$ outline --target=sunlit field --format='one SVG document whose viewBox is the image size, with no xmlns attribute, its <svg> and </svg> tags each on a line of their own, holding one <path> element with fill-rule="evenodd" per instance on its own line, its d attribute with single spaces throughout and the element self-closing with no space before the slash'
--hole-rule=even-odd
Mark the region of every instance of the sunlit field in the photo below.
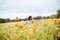
<svg viewBox="0 0 60 40">
<path fill-rule="evenodd" d="M 60 0 L 0 0 L 0 40 L 60 40 Z"/>
<path fill-rule="evenodd" d="M 26 23 L 25 22 L 27 21 L 16 22 L 4 23 L 0 23 L 0 40 L 57 40 L 57 36 L 59 39 L 60 35 L 60 19 L 44 19 L 40 20 L 32 20 L 32 26 L 30 26 Z"/>
</svg>

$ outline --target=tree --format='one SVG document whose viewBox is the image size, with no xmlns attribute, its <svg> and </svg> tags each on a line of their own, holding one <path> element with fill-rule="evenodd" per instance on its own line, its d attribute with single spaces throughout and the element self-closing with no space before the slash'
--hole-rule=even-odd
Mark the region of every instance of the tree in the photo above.
<svg viewBox="0 0 60 40">
<path fill-rule="evenodd" d="M 57 14 L 57 18 L 59 18 L 60 16 L 60 9 L 58 9 Z"/>
<path fill-rule="evenodd" d="M 5 19 L 6 22 L 10 22 L 11 20 L 8 18 Z"/>
<path fill-rule="evenodd" d="M 5 23 L 5 19 L 1 18 L 0 19 L 0 23 Z"/>
</svg>

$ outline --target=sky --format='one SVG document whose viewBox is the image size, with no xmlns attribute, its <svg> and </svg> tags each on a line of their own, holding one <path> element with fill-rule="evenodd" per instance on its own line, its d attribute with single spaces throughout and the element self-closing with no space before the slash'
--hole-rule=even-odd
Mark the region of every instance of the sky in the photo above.
<svg viewBox="0 0 60 40">
<path fill-rule="evenodd" d="M 8 18 L 13 19 L 17 16 L 20 18 L 25 18 L 31 15 L 31 16 L 35 17 L 33 16 L 49 16 L 56 13 L 57 10 L 60 9 L 60 0 L 0 0 L 0 18 Z"/>
</svg>

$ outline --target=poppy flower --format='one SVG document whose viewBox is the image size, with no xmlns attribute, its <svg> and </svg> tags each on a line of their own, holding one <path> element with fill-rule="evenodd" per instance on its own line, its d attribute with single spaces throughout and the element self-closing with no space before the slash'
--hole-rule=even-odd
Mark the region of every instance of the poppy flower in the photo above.
<svg viewBox="0 0 60 40">
<path fill-rule="evenodd" d="M 60 31 L 57 36 L 58 37 L 60 38 Z"/>
<path fill-rule="evenodd" d="M 35 20 L 31 20 L 31 23 L 34 24 L 35 22 Z"/>
<path fill-rule="evenodd" d="M 57 23 L 58 23 L 58 19 L 54 19 L 54 22 Z"/>
<path fill-rule="evenodd" d="M 24 29 L 24 28 L 23 24 L 20 24 L 19 27 L 20 29 Z"/>
<path fill-rule="evenodd" d="M 15 23 L 14 27 L 18 27 L 19 25 L 19 23 Z"/>
</svg>

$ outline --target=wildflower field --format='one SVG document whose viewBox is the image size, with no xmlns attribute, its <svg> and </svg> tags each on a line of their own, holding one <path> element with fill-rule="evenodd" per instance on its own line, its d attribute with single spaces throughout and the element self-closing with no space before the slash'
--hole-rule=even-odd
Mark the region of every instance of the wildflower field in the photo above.
<svg viewBox="0 0 60 40">
<path fill-rule="evenodd" d="M 4 23 L 0 23 L 0 40 L 55 40 L 59 40 L 60 36 L 60 19 L 44 19 L 40 20 L 36 20 L 32 21 L 32 24 L 34 25 L 30 26 L 27 24 L 23 24 L 26 22 L 24 21 L 18 22 L 14 22 Z M 59 39 L 57 39 L 57 38 L 58 38 Z"/>
</svg>

